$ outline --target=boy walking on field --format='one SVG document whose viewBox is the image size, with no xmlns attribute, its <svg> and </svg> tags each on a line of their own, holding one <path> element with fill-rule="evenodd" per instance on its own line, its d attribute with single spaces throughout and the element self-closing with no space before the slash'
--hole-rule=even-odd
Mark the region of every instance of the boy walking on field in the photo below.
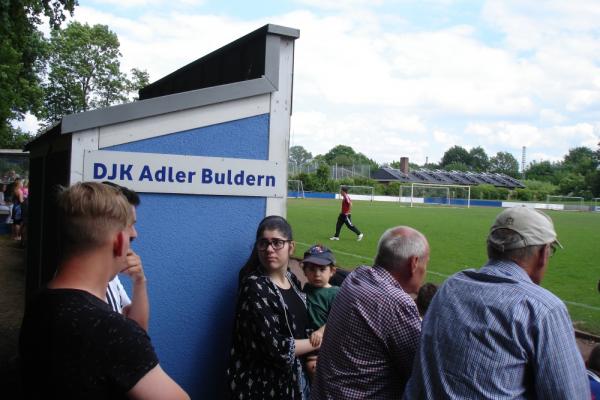
<svg viewBox="0 0 600 400">
<path fill-rule="evenodd" d="M 336 231 L 333 237 L 330 238 L 330 240 L 339 240 L 339 236 L 341 228 L 344 224 L 353 232 L 357 235 L 357 240 L 361 241 L 364 235 L 360 231 L 351 221 L 351 210 L 352 202 L 348 193 L 348 189 L 346 186 L 342 186 L 340 192 L 342 199 L 342 205 L 341 212 L 338 217 L 336 227 Z"/>
</svg>

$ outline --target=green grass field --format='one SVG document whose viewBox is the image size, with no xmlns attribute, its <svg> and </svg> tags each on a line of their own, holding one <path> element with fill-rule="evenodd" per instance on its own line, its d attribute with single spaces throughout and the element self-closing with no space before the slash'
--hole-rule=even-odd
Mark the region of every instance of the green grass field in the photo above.
<svg viewBox="0 0 600 400">
<path fill-rule="evenodd" d="M 441 283 L 449 275 L 466 268 L 478 268 L 486 262 L 485 242 L 489 228 L 496 216 L 501 210 L 497 208 L 459 208 L 431 207 L 411 208 L 395 203 L 354 201 L 352 213 L 353 221 L 365 235 L 361 242 L 356 242 L 356 236 L 344 226 L 339 241 L 329 241 L 329 237 L 333 235 L 340 204 L 339 200 L 289 199 L 288 204 L 288 218 L 293 228 L 297 246 L 296 255 L 301 255 L 311 244 L 322 243 L 330 247 L 336 255 L 339 265 L 351 269 L 361 264 L 371 265 L 379 237 L 387 228 L 399 225 L 406 225 L 416 228 L 427 236 L 431 246 L 431 255 L 426 281 Z M 557 252 L 552 258 L 542 285 L 566 302 L 576 327 L 600 335 L 600 293 L 596 290 L 600 276 L 600 213 L 552 211 L 548 214 L 553 218 L 559 239 L 565 248 Z"/>
</svg>

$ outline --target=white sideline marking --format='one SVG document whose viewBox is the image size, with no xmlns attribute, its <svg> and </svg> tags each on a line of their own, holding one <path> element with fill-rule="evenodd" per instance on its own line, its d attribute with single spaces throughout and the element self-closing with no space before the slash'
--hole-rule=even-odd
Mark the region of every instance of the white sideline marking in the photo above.
<svg viewBox="0 0 600 400">
<path fill-rule="evenodd" d="M 581 303 L 573 302 L 571 301 L 561 300 L 565 303 L 574 306 L 580 307 L 597 311 L 600 311 L 600 307 L 597 307 Z"/>
<path fill-rule="evenodd" d="M 593 306 L 586 304 L 564 300 L 560 299 L 566 304 L 596 311 L 600 311 L 600 307 Z M 366 260 L 372 260 L 372 258 L 359 255 L 336 250 L 335 253 L 350 256 L 361 259 Z M 445 274 L 434 271 L 427 269 L 427 273 L 435 275 L 444 277 L 446 278 L 450 276 L 450 275 Z M 295 243 L 306 246 L 311 246 L 311 244 L 300 242 Z"/>
</svg>

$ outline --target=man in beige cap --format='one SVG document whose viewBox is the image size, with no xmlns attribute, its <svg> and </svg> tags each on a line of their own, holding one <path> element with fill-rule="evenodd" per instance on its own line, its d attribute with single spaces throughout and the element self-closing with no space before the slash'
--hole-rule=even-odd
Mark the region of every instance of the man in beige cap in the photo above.
<svg viewBox="0 0 600 400">
<path fill-rule="evenodd" d="M 437 292 L 423 322 L 421 339 L 412 374 L 403 399 L 530 399 L 590 399 L 584 364 L 575 342 L 572 324 L 566 307 L 560 299 L 539 285 L 545 273 L 550 258 L 556 249 L 561 247 L 551 220 L 547 215 L 532 208 L 516 207 L 507 209 L 499 214 L 491 228 L 487 240 L 488 263 L 477 271 L 472 269 L 459 272 L 448 279 Z"/>
</svg>

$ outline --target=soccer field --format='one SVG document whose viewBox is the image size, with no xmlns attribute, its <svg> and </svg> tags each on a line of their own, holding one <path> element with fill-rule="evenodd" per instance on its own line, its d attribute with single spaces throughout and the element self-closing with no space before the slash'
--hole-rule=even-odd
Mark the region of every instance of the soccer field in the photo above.
<svg viewBox="0 0 600 400">
<path fill-rule="evenodd" d="M 466 268 L 478 268 L 487 261 L 485 242 L 489 228 L 501 208 L 461 208 L 433 207 L 411 208 L 395 203 L 353 201 L 352 221 L 365 235 L 361 242 L 356 242 L 356 236 L 344 226 L 339 241 L 330 241 L 329 237 L 333 235 L 340 206 L 340 200 L 300 199 L 288 199 L 288 219 L 292 225 L 297 246 L 296 255 L 300 256 L 312 244 L 321 242 L 333 250 L 340 266 L 351 269 L 361 264 L 371 265 L 376 249 L 378 237 L 388 228 L 398 225 L 406 225 L 416 228 L 427 236 L 431 246 L 431 254 L 426 281 L 440 283 L 449 275 Z M 541 285 L 564 300 L 578 329 L 600 334 L 600 294 L 596 288 L 600 277 L 600 213 L 556 211 L 550 211 L 559 239 L 565 248 L 559 251 L 551 258 L 549 268 Z"/>
</svg>

